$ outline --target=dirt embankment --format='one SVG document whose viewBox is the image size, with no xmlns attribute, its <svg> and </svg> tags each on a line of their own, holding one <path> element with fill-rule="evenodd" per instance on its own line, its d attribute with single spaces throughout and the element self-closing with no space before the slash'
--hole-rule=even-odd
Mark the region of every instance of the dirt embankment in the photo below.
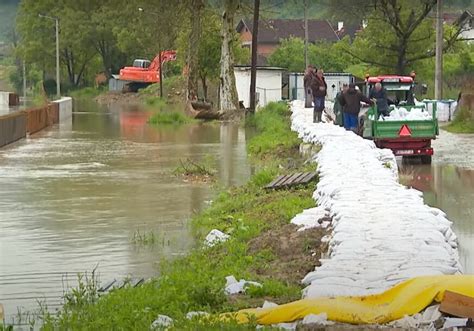
<svg viewBox="0 0 474 331">
<path fill-rule="evenodd" d="M 141 104 L 144 102 L 143 96 L 138 93 L 132 93 L 112 92 L 108 92 L 101 94 L 94 99 L 99 104 L 103 105 L 122 104 L 126 105 Z"/>
<path fill-rule="evenodd" d="M 330 229 L 314 228 L 303 231 L 297 231 L 298 227 L 293 224 L 288 224 L 281 227 L 264 232 L 256 238 L 249 242 L 249 252 L 257 253 L 267 249 L 276 257 L 264 268 L 259 268 L 255 270 L 257 274 L 285 281 L 292 284 L 299 285 L 306 274 L 314 270 L 315 266 L 321 266 L 319 261 L 322 255 L 328 251 L 328 245 L 321 240 L 324 236 L 330 233 Z"/>
</svg>

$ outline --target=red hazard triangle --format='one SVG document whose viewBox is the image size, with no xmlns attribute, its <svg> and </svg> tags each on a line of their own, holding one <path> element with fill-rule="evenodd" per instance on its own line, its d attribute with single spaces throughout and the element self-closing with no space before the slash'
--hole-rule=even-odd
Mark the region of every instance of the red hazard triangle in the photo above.
<svg viewBox="0 0 474 331">
<path fill-rule="evenodd" d="M 410 137 L 412 133 L 411 132 L 410 128 L 406 124 L 404 125 L 400 128 L 399 133 L 398 133 L 400 137 Z"/>
</svg>

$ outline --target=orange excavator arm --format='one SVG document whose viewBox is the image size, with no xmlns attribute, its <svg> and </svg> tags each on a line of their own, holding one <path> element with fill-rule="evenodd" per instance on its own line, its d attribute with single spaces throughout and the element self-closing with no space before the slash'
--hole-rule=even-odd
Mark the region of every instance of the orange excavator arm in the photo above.
<svg viewBox="0 0 474 331">
<path fill-rule="evenodd" d="M 174 50 L 166 50 L 161 52 L 161 63 L 162 65 L 167 62 L 176 60 L 176 51 Z M 158 71 L 160 66 L 159 65 L 159 61 L 160 55 L 158 54 L 153 60 L 148 68 L 149 71 Z"/>
</svg>

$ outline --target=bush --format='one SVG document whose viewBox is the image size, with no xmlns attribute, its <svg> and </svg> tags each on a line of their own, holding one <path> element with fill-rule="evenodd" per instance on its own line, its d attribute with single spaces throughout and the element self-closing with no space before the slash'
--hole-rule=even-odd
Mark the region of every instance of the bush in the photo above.
<svg viewBox="0 0 474 331">
<path fill-rule="evenodd" d="M 267 106 L 260 110 L 246 121 L 246 125 L 255 128 L 259 134 L 251 139 L 248 144 L 248 150 L 251 155 L 261 156 L 270 153 L 278 153 L 283 150 L 287 152 L 290 152 L 296 149 L 299 145 L 299 140 L 296 133 L 290 130 L 290 112 L 287 103 L 282 103 L 270 102 Z"/>
<path fill-rule="evenodd" d="M 474 111 L 470 111 L 468 108 L 464 107 L 459 110 L 456 115 L 453 121 L 448 125 L 445 128 L 447 131 L 455 133 L 474 133 Z"/>
<path fill-rule="evenodd" d="M 148 121 L 148 123 L 158 125 L 156 124 L 176 125 L 180 125 L 185 124 L 190 122 L 190 119 L 184 114 L 180 112 L 166 112 L 162 111 L 164 112 L 158 112 L 153 115 L 152 115 Z"/>
</svg>

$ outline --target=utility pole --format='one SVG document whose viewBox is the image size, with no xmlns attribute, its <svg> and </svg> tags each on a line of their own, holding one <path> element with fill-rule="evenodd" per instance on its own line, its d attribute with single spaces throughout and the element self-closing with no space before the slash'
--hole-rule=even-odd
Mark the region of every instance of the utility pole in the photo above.
<svg viewBox="0 0 474 331">
<path fill-rule="evenodd" d="M 159 53 L 159 74 L 160 94 L 160 98 L 163 98 L 163 86 L 162 79 L 163 81 L 162 72 L 162 53 L 161 48 L 160 46 Z"/>
<path fill-rule="evenodd" d="M 250 94 L 250 111 L 255 113 L 256 107 L 256 78 L 257 56 L 257 48 L 258 30 L 259 10 L 260 4 L 260 0 L 254 0 L 254 12 L 253 21 L 252 42 L 251 49 L 252 53 L 251 64 L 251 71 Z"/>
<path fill-rule="evenodd" d="M 440 100 L 443 96 L 442 90 L 443 84 L 442 74 L 443 70 L 443 25 L 442 0 L 437 0 L 436 30 L 436 51 L 435 74 L 435 99 Z"/>
<path fill-rule="evenodd" d="M 56 45 L 56 84 L 57 96 L 58 100 L 61 96 L 60 87 L 60 77 L 59 56 L 59 18 L 57 17 L 53 17 L 41 14 L 38 14 L 39 17 L 48 19 L 55 20 L 55 25 Z"/>
<path fill-rule="evenodd" d="M 307 0 L 304 0 L 304 48 L 305 64 L 305 68 L 307 68 L 309 64 L 308 61 L 308 28 L 307 9 Z"/>
<path fill-rule="evenodd" d="M 23 74 L 23 105 L 27 104 L 26 103 L 26 85 L 27 87 L 26 80 L 26 69 L 25 60 L 23 60 L 22 68 Z"/>
</svg>

